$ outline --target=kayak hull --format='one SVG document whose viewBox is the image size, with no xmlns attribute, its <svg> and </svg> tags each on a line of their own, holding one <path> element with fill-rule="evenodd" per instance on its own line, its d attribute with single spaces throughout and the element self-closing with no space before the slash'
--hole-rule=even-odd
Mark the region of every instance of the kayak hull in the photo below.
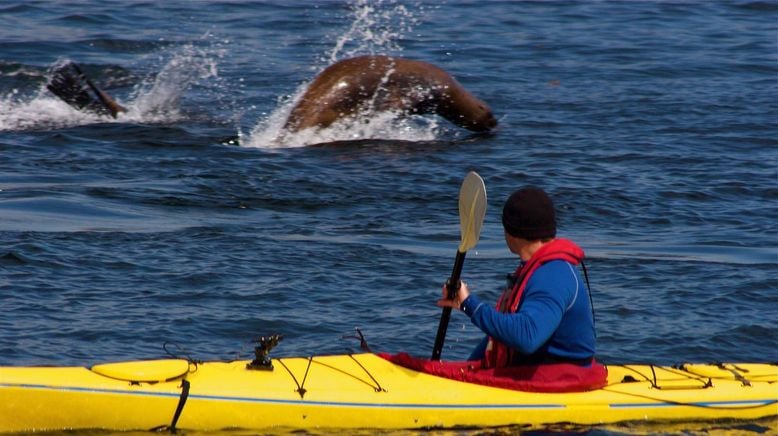
<svg viewBox="0 0 778 436">
<path fill-rule="evenodd" d="M 247 370 L 247 361 L 192 363 L 182 360 L 143 361 L 83 367 L 0 367 L 0 431 L 13 432 L 77 429 L 146 430 L 168 426 L 193 430 L 289 428 L 293 429 L 334 428 L 392 429 L 507 426 L 511 425 L 540 426 L 558 423 L 590 425 L 631 421 L 690 421 L 728 419 L 750 420 L 778 415 L 778 366 L 769 364 L 687 365 L 679 368 L 644 365 L 609 365 L 609 385 L 600 390 L 576 393 L 537 393 L 516 391 L 459 382 L 406 369 L 371 353 L 360 354 L 273 359 L 273 370 Z"/>
</svg>

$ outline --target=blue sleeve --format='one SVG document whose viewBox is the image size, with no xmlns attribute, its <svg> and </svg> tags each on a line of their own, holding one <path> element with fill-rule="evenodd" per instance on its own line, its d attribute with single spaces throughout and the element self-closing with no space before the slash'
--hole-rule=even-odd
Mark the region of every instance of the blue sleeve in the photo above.
<svg viewBox="0 0 778 436">
<path fill-rule="evenodd" d="M 575 290 L 576 284 L 562 279 L 570 274 L 562 274 L 558 268 L 567 268 L 566 263 L 554 261 L 544 265 L 536 270 L 527 285 L 519 311 L 515 313 L 501 313 L 492 306 L 482 302 L 473 293 L 463 302 L 462 309 L 470 318 L 472 323 L 488 335 L 493 337 L 524 354 L 531 354 L 538 350 L 551 336 L 556 330 Z"/>
</svg>

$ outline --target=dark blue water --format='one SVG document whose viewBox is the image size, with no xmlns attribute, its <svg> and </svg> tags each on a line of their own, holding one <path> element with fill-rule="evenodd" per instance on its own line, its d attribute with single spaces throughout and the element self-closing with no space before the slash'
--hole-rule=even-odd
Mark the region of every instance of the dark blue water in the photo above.
<svg viewBox="0 0 778 436">
<path fill-rule="evenodd" d="M 173 342 L 197 359 L 249 358 L 252 338 L 274 332 L 285 336 L 275 355 L 338 353 L 359 348 L 356 339 L 342 339 L 359 327 L 374 350 L 430 354 L 440 313 L 434 303 L 451 269 L 459 239 L 457 193 L 466 171 L 477 170 L 487 183 L 489 206 L 479 247 L 468 255 L 463 276 L 479 295 L 492 301 L 516 261 L 504 247 L 499 215 L 505 197 L 527 183 L 545 187 L 558 203 L 561 235 L 576 240 L 586 251 L 597 320 L 599 358 L 605 362 L 778 361 L 778 4 L 774 1 L 621 2 L 393 1 L 252 2 L 86 1 L 4 1 L 0 8 L 0 365 L 68 365 L 164 356 L 163 343 Z M 274 142 L 291 102 L 317 72 L 334 60 L 365 53 L 401 55 L 438 64 L 491 106 L 502 124 L 494 135 L 473 135 L 432 116 L 396 121 L 377 113 L 371 121 Z M 44 87 L 49 67 L 71 58 L 130 110 L 117 120 L 79 113 L 55 99 Z M 460 314 L 454 314 L 442 357 L 465 358 L 481 334 Z"/>
</svg>

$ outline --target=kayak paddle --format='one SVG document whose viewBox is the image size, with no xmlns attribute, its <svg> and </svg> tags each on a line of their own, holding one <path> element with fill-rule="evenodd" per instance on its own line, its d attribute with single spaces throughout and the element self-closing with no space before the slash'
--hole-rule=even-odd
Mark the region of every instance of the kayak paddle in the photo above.
<svg viewBox="0 0 778 436">
<path fill-rule="evenodd" d="M 476 172 L 470 171 L 463 181 L 460 189 L 459 202 L 461 241 L 458 248 L 452 273 L 446 283 L 447 293 L 447 298 L 453 299 L 460 286 L 460 277 L 466 253 L 476 245 L 479 239 L 486 208 L 486 192 L 483 180 Z M 436 361 L 440 358 L 452 308 L 444 307 L 442 313 L 431 359 Z"/>
</svg>

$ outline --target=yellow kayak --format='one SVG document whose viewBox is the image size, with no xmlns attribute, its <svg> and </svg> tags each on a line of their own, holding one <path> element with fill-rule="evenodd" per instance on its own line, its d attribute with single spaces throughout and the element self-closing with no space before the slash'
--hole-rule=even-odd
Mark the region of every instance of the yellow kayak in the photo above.
<svg viewBox="0 0 778 436">
<path fill-rule="evenodd" d="M 598 390 L 573 393 L 544 393 L 522 392 L 467 383 L 421 373 L 394 364 L 373 353 L 272 359 L 272 368 L 248 369 L 249 361 L 215 362 L 191 362 L 184 359 L 171 359 L 102 364 L 91 367 L 0 367 L 0 432 L 20 432 L 73 429 L 147 430 L 169 427 L 186 430 L 255 429 L 406 429 L 524 425 L 541 426 L 556 423 L 589 425 L 630 421 L 691 421 L 725 419 L 754 419 L 778 415 L 778 364 L 686 364 L 673 367 L 648 365 L 608 365 L 608 386 Z"/>
</svg>

